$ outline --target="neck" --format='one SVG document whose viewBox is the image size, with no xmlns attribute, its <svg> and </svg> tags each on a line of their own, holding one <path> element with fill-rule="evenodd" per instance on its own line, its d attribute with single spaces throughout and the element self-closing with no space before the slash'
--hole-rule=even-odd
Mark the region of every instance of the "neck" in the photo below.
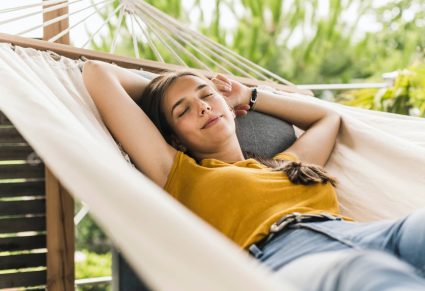
<svg viewBox="0 0 425 291">
<path fill-rule="evenodd" d="M 204 159 L 215 159 L 226 162 L 231 163 L 243 160 L 245 160 L 244 156 L 238 141 L 236 137 L 236 140 L 224 146 L 219 148 L 215 151 L 210 153 L 193 153 L 193 157 L 198 161 L 200 161 Z"/>
</svg>

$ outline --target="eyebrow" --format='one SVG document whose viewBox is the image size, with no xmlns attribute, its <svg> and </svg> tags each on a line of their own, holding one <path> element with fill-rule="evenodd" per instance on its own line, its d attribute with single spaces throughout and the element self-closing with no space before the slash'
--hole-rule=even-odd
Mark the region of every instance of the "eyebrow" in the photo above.
<svg viewBox="0 0 425 291">
<path fill-rule="evenodd" d="M 171 117 L 173 114 L 173 112 L 176 107 L 182 103 L 185 99 L 185 97 L 183 97 L 177 101 L 173 106 L 171 110 Z M 202 84 L 198 85 L 195 89 L 195 91 L 198 91 L 207 86 L 207 84 Z"/>
</svg>

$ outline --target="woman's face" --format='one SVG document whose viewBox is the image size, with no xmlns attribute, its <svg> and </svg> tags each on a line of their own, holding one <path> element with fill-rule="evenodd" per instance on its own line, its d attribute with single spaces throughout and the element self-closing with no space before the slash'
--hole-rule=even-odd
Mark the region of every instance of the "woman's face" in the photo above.
<svg viewBox="0 0 425 291">
<path fill-rule="evenodd" d="M 235 126 L 234 115 L 223 96 L 216 91 L 209 82 L 198 77 L 194 76 L 183 76 L 176 80 L 167 91 L 164 97 L 162 105 L 167 121 L 173 130 L 180 142 L 192 152 L 196 152 L 202 154 L 214 153 L 220 145 L 225 147 L 235 133 Z M 215 120 L 209 123 L 214 118 Z"/>
</svg>

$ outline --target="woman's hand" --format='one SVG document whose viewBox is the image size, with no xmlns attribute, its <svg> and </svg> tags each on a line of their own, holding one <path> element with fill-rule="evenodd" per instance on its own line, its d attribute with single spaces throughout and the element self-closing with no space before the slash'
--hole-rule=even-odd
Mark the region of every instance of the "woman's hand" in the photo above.
<svg viewBox="0 0 425 291">
<path fill-rule="evenodd" d="M 216 88 L 225 98 L 227 102 L 234 110 L 236 115 L 239 116 L 246 115 L 249 109 L 250 108 L 248 104 L 251 93 L 251 89 L 248 87 L 237 81 L 228 79 L 228 78 L 220 74 L 217 75 L 217 76 L 211 79 Z"/>
</svg>

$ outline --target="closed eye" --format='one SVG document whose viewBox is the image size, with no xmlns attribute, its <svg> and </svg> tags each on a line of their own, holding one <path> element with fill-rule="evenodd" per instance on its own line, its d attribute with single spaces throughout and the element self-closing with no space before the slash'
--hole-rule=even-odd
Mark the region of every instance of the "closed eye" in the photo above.
<svg viewBox="0 0 425 291">
<path fill-rule="evenodd" d="M 184 108 L 186 109 L 180 114 L 177 116 L 179 117 L 183 116 L 188 110 L 190 108 L 186 107 L 188 108 Z M 204 99 L 209 97 L 213 95 L 213 93 L 209 93 L 209 94 L 202 96 L 201 99 Z"/>
<path fill-rule="evenodd" d="M 177 116 L 180 117 L 182 116 L 187 112 L 188 108 L 186 108 L 182 113 Z"/>
</svg>

